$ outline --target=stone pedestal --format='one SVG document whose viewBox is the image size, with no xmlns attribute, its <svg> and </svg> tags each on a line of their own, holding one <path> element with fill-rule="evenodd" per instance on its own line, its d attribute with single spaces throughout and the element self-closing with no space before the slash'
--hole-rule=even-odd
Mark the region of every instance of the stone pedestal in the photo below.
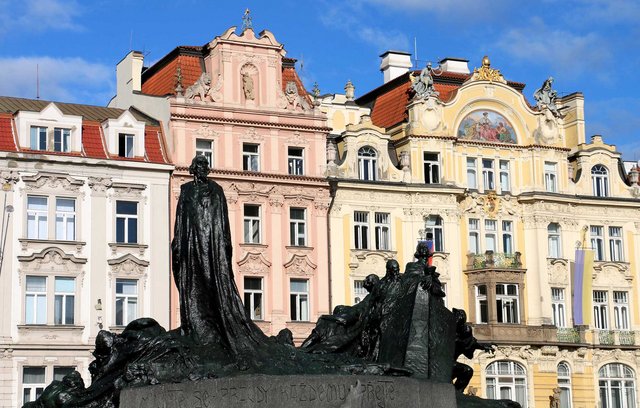
<svg viewBox="0 0 640 408">
<path fill-rule="evenodd" d="M 403 377 L 319 375 L 287 376 L 248 375 L 244 376 L 126 389 L 122 391 L 120 399 L 120 408 L 241 408 L 372 408 L 376 407 L 429 408 L 456 408 L 456 397 L 453 385 Z"/>
</svg>

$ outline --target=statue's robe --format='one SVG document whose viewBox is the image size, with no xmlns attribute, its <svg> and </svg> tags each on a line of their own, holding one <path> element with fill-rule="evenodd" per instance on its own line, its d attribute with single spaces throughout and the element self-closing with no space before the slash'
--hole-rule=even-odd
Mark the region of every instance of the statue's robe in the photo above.
<svg viewBox="0 0 640 408">
<path fill-rule="evenodd" d="M 247 315 L 234 280 L 232 268 L 232 245 L 226 200 L 222 188 L 215 182 L 208 180 L 201 183 L 189 182 L 182 185 L 176 213 L 175 232 L 172 244 L 173 270 L 175 280 L 180 296 L 180 312 L 182 333 L 191 337 L 200 344 L 218 343 L 226 347 L 235 354 L 252 349 L 257 344 L 264 341 L 266 337 Z"/>
</svg>

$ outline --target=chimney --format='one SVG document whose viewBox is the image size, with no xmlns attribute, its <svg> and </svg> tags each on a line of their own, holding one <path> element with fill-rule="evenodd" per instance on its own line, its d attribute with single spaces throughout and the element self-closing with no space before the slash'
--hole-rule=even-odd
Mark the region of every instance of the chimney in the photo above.
<svg viewBox="0 0 640 408">
<path fill-rule="evenodd" d="M 440 68 L 444 71 L 452 72 L 456 73 L 469 74 L 470 72 L 468 65 L 469 60 L 458 58 L 448 57 L 443 59 L 439 62 Z"/>
<path fill-rule="evenodd" d="M 117 94 L 121 95 L 127 93 L 137 92 L 141 91 L 141 75 L 143 66 L 144 58 L 143 54 L 138 51 L 130 51 L 117 65 L 116 70 L 117 90 Z"/>
<path fill-rule="evenodd" d="M 412 66 L 410 53 L 399 51 L 387 51 L 380 56 L 382 59 L 380 69 L 384 75 L 384 84 L 399 76 L 407 72 Z"/>
</svg>

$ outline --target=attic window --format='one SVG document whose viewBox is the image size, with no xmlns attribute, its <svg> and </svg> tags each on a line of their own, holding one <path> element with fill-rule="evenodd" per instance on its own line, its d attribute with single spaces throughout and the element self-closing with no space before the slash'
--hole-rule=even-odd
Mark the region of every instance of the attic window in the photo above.
<svg viewBox="0 0 640 408">
<path fill-rule="evenodd" d="M 33 150 L 47 150 L 47 128 L 45 127 L 31 126 L 30 131 L 30 148 Z"/>
<path fill-rule="evenodd" d="M 54 128 L 54 151 L 59 152 L 70 152 L 70 136 L 71 132 L 70 129 L 62 128 Z"/>
<path fill-rule="evenodd" d="M 118 136 L 118 156 L 123 157 L 130 158 L 134 157 L 134 135 L 121 133 Z"/>
</svg>

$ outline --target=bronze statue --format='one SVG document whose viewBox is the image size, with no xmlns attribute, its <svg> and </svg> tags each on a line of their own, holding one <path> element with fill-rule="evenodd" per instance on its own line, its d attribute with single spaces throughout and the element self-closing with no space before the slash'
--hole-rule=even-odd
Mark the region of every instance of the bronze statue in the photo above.
<svg viewBox="0 0 640 408">
<path fill-rule="evenodd" d="M 456 360 L 461 354 L 470 359 L 473 358 L 474 351 L 477 350 L 493 353 L 494 349 L 492 345 L 483 343 L 479 343 L 475 337 L 473 337 L 471 325 L 467 323 L 467 316 L 465 310 L 453 308 L 452 310 L 456 319 L 456 328 L 455 351 L 454 359 Z M 473 369 L 468 365 L 455 361 L 452 374 L 452 380 L 457 391 L 461 392 L 464 391 L 473 375 Z"/>
</svg>

